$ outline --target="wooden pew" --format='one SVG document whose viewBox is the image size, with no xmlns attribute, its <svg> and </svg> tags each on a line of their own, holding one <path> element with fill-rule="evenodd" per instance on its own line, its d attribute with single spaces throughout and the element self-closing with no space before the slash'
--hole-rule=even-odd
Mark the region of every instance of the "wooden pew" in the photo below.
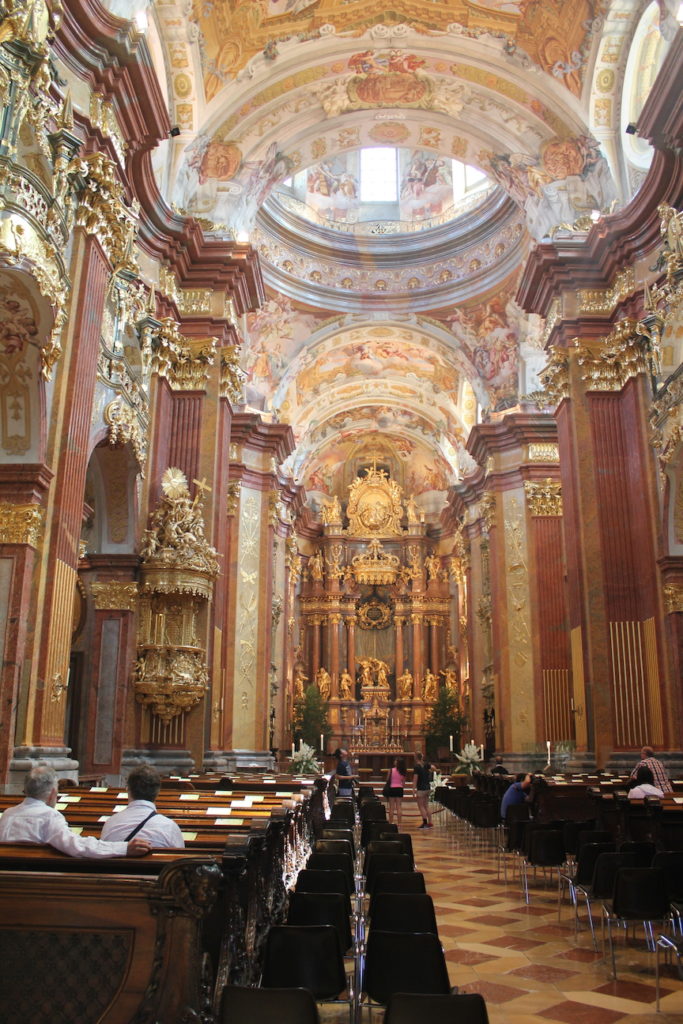
<svg viewBox="0 0 683 1024">
<path fill-rule="evenodd" d="M 72 1024 L 138 1024 L 155 1021 L 198 1021 L 209 997 L 201 992 L 201 924 L 215 904 L 224 880 L 219 865 L 199 858 L 183 858 L 166 863 L 157 877 L 126 873 L 0 870 L 0 958 L 4 968 L 0 993 L 0 1019 L 9 1024 L 49 1024 L 54 1018 L 54 1004 L 58 1002 Z"/>
</svg>

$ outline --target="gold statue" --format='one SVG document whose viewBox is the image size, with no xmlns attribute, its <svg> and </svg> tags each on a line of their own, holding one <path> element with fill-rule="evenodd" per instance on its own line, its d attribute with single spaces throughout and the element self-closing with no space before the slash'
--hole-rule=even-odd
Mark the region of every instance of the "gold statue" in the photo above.
<svg viewBox="0 0 683 1024">
<path fill-rule="evenodd" d="M 323 556 L 319 547 L 314 554 L 310 557 L 308 567 L 309 569 L 310 579 L 314 581 L 323 581 Z"/>
<path fill-rule="evenodd" d="M 377 674 L 376 683 L 376 687 L 384 689 L 389 689 L 388 672 L 388 667 L 386 663 L 380 660 L 377 660 L 376 667 Z"/>
<path fill-rule="evenodd" d="M 428 578 L 429 581 L 436 579 L 438 579 L 440 568 L 440 560 L 432 550 L 429 555 L 425 559 L 424 564 L 427 570 Z"/>
<path fill-rule="evenodd" d="M 346 668 L 341 674 L 340 679 L 340 698 L 343 700 L 353 700 L 353 690 L 354 680 Z"/>
<path fill-rule="evenodd" d="M 440 674 L 444 676 L 444 682 L 447 689 L 452 691 L 456 691 L 457 679 L 455 668 L 450 667 L 441 671 Z"/>
<path fill-rule="evenodd" d="M 373 684 L 370 661 L 369 659 L 362 659 L 360 662 L 361 669 L 360 678 L 361 690 L 362 692 L 369 688 L 372 688 Z"/>
<path fill-rule="evenodd" d="M 304 698 L 304 685 L 308 678 L 304 673 L 301 665 L 296 665 L 294 672 L 293 682 L 294 692 L 294 700 L 300 700 Z"/>
<path fill-rule="evenodd" d="M 316 675 L 316 684 L 323 700 L 328 701 L 331 695 L 331 678 L 325 667 L 320 667 Z"/>
<path fill-rule="evenodd" d="M 408 700 L 412 699 L 413 689 L 413 677 L 410 671 L 406 670 L 399 676 L 397 680 L 398 698 L 401 700 Z"/>
<path fill-rule="evenodd" d="M 437 697 L 437 676 L 432 673 L 430 669 L 427 669 L 424 676 L 423 699 L 426 701 L 435 701 Z"/>
<path fill-rule="evenodd" d="M 406 508 L 407 520 L 409 524 L 415 524 L 419 523 L 418 507 L 413 495 L 406 501 Z"/>
<path fill-rule="evenodd" d="M 341 526 L 342 520 L 342 512 L 340 503 L 338 498 L 335 494 L 329 503 L 325 501 L 320 508 L 323 525 L 330 526 Z"/>
</svg>

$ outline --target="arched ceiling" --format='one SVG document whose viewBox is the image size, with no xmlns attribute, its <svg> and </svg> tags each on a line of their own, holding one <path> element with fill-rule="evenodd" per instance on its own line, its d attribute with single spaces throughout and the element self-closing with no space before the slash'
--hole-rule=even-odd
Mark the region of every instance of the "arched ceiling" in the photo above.
<svg viewBox="0 0 683 1024">
<path fill-rule="evenodd" d="M 189 16 L 182 0 L 156 4 L 155 17 L 173 118 L 180 129 L 159 184 L 179 211 L 198 217 L 206 232 L 248 237 L 260 252 L 269 298 L 263 308 L 245 319 L 242 351 L 247 405 L 293 425 L 298 447 L 286 466 L 316 502 L 337 489 L 354 460 L 374 446 L 385 454 L 406 487 L 421 496 L 424 511 L 436 518 L 445 492 L 467 462 L 465 437 L 481 412 L 509 408 L 534 387 L 533 376 L 542 362 L 539 323 L 522 315 L 513 298 L 529 245 L 607 210 L 633 192 L 618 139 L 619 97 L 629 43 L 647 0 L 394 0 L 388 5 L 359 0 L 192 0 Z M 313 226 L 271 193 L 275 185 L 295 173 L 361 147 L 388 145 L 468 163 L 484 171 L 494 185 L 484 201 L 455 221 L 421 232 L 369 239 Z M 662 18 L 673 2 L 662 0 Z"/>
</svg>

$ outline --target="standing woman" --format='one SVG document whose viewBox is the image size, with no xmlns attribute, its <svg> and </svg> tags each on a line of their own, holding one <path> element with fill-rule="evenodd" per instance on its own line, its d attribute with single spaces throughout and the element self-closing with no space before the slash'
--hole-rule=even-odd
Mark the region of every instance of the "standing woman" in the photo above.
<svg viewBox="0 0 683 1024">
<path fill-rule="evenodd" d="M 407 771 L 405 759 L 401 757 L 394 759 L 394 765 L 390 770 L 388 782 L 389 786 L 389 822 L 395 822 L 400 827 L 401 823 L 402 809 L 402 801 Z"/>
<path fill-rule="evenodd" d="M 415 758 L 414 774 L 413 776 L 417 803 L 419 812 L 422 818 L 422 824 L 418 827 L 422 829 L 434 827 L 429 806 L 430 784 L 433 767 L 429 762 L 425 763 L 422 754 L 416 751 Z"/>
</svg>

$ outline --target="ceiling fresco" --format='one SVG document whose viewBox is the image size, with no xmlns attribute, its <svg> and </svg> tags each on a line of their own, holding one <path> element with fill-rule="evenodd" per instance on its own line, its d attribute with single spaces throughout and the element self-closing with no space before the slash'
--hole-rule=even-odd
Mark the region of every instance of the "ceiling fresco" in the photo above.
<svg viewBox="0 0 683 1024">
<path fill-rule="evenodd" d="M 599 0 L 487 0 L 394 0 L 386 11 L 381 4 L 368 5 L 366 0 L 208 0 L 193 0 L 191 17 L 202 39 L 202 63 L 206 95 L 210 99 L 224 84 L 237 76 L 255 55 L 262 53 L 272 61 L 278 54 L 278 45 L 293 38 L 314 39 L 333 32 L 360 35 L 375 24 L 390 27 L 409 22 L 424 35 L 444 33 L 456 26 L 459 33 L 475 39 L 484 34 L 503 38 L 509 51 L 520 53 L 528 62 L 557 77 L 569 91 L 578 95 L 595 26 L 607 5 Z"/>
<path fill-rule="evenodd" d="M 590 222 L 629 200 L 643 176 L 624 156 L 620 112 L 628 52 L 648 0 L 393 0 L 389 6 L 360 0 L 190 0 L 155 0 L 154 13 L 172 116 L 178 128 L 165 178 L 158 173 L 161 191 L 180 213 L 195 216 L 206 233 L 251 240 L 261 259 L 268 301 L 241 324 L 245 407 L 292 425 L 297 447 L 282 468 L 304 487 L 314 511 L 335 493 L 343 502 L 350 472 L 374 449 L 408 493 L 413 493 L 429 521 L 436 522 L 450 486 L 473 466 L 465 444 L 473 423 L 512 408 L 537 387 L 544 360 L 541 321 L 522 314 L 515 301 L 517 282 L 530 247 L 559 233 L 580 243 Z M 451 158 L 480 169 L 491 182 L 485 194 L 450 217 L 443 173 L 415 196 L 404 195 L 398 225 L 378 224 L 358 229 L 357 172 L 359 150 L 372 145 L 402 148 L 404 166 L 445 167 Z M 307 220 L 281 183 L 299 172 L 306 174 L 306 200 L 315 215 Z M 647 32 L 668 32 L 677 2 L 661 0 Z"/>
</svg>

